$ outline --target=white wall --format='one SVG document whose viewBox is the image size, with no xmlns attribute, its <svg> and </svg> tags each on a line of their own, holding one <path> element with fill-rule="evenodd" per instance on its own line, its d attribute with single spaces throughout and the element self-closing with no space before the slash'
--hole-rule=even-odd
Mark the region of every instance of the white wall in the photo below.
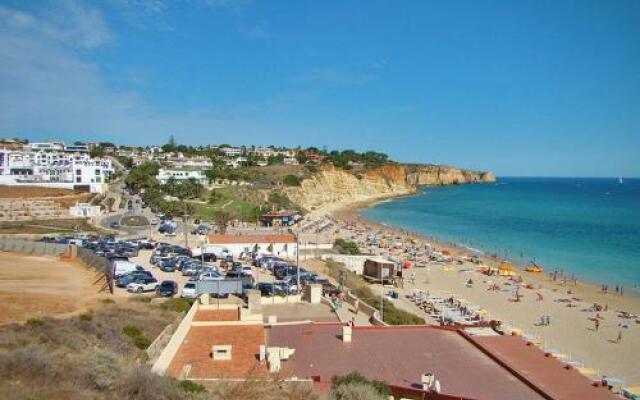
<svg viewBox="0 0 640 400">
<path fill-rule="evenodd" d="M 287 258 L 295 257 L 297 248 L 295 243 L 274 243 L 272 253 L 267 250 L 271 243 L 258 243 L 258 253 L 265 254 L 271 254 L 282 257 Z M 248 251 L 253 251 L 255 247 L 256 243 L 239 243 L 237 244 L 222 244 L 219 246 L 225 247 L 232 253 L 234 257 L 238 257 L 243 252 L 248 249 Z"/>
</svg>

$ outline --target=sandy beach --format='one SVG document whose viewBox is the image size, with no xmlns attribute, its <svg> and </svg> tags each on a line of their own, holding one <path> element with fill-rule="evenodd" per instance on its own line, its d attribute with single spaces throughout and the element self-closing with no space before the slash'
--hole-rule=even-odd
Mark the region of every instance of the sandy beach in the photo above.
<svg viewBox="0 0 640 400">
<path fill-rule="evenodd" d="M 640 349 L 640 325 L 635 318 L 625 318 L 621 311 L 636 315 L 640 314 L 640 296 L 628 293 L 619 296 L 612 287 L 606 295 L 599 286 L 569 279 L 565 282 L 559 277 L 553 282 L 547 273 L 529 273 L 517 268 L 515 272 L 523 280 L 519 285 L 515 279 L 486 275 L 477 271 L 479 265 L 466 262 L 429 263 L 422 267 L 406 270 L 403 288 L 384 287 L 385 291 L 396 290 L 400 295 L 394 304 L 421 316 L 425 314 L 406 297 L 418 290 L 427 292 L 432 296 L 444 298 L 454 297 L 457 301 L 480 307 L 488 312 L 484 318 L 498 320 L 511 327 L 542 348 L 575 365 L 584 367 L 584 373 L 597 380 L 604 376 L 614 380 L 619 379 L 624 386 L 640 385 L 640 371 L 635 355 Z M 321 232 L 302 234 L 302 238 L 308 242 L 326 242 L 341 238 L 358 242 L 363 253 L 410 259 L 406 247 L 419 248 L 429 244 L 434 250 L 448 248 L 454 261 L 473 255 L 468 249 L 403 231 L 400 227 L 383 226 L 363 218 L 356 213 L 379 199 L 355 203 L 335 203 L 314 211 L 307 219 L 329 221 L 333 224 Z M 387 237 L 404 244 L 401 249 L 366 245 L 366 237 L 373 232 L 379 237 Z M 480 257 L 486 265 L 495 265 L 499 260 Z M 541 324 L 541 316 L 548 316 L 550 324 Z M 517 285 L 520 301 L 513 301 Z M 602 310 L 594 311 L 593 305 L 597 303 Z M 378 285 L 373 285 L 376 291 L 384 290 Z M 415 273 L 415 282 L 407 278 Z M 499 290 L 488 290 L 495 285 Z M 468 285 L 470 279 L 474 284 Z"/>
</svg>

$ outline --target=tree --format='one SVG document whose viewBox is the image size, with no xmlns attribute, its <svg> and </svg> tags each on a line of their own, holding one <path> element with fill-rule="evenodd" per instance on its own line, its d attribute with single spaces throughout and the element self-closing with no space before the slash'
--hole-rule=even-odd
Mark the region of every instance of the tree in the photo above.
<svg viewBox="0 0 640 400">
<path fill-rule="evenodd" d="M 97 146 L 90 150 L 90 157 L 95 158 L 97 158 L 104 157 L 105 153 L 104 148 L 101 146 Z"/>
<path fill-rule="evenodd" d="M 269 156 L 267 160 L 269 166 L 270 165 L 280 165 L 284 164 L 284 156 L 280 154 L 279 155 L 275 155 Z"/>
<path fill-rule="evenodd" d="M 215 210 L 213 216 L 213 218 L 221 233 L 222 234 L 226 233 L 226 230 L 229 223 L 234 219 L 234 215 L 230 212 L 225 210 Z"/>
</svg>

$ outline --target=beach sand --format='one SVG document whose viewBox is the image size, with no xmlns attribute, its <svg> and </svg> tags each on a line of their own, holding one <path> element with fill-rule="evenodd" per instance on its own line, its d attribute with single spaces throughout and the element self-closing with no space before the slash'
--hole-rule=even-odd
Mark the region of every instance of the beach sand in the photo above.
<svg viewBox="0 0 640 400">
<path fill-rule="evenodd" d="M 624 380 L 623 386 L 640 385 L 640 370 L 637 355 L 640 350 L 640 324 L 633 319 L 618 318 L 618 310 L 640 315 L 640 296 L 627 293 L 623 296 L 617 295 L 609 287 L 609 294 L 601 293 L 600 287 L 587 283 L 568 281 L 564 286 L 559 278 L 555 283 L 547 274 L 516 271 L 533 289 L 520 288 L 521 301 L 514 302 L 513 286 L 507 278 L 485 275 L 476 271 L 477 265 L 467 262 L 462 265 L 447 264 L 447 269 L 440 265 L 431 265 L 426 268 L 411 268 L 416 274 L 415 285 L 405 278 L 404 289 L 384 289 L 400 291 L 400 298 L 394 301 L 397 306 L 423 316 L 422 312 L 405 297 L 417 289 L 429 291 L 431 295 L 445 298 L 452 297 L 481 307 L 489 312 L 489 319 L 497 319 L 508 325 L 521 330 L 524 335 L 538 342 L 540 347 L 554 353 L 560 353 L 560 358 L 580 362 L 596 371 L 591 378 L 598 379 L 604 376 Z M 418 235 L 405 233 L 401 229 L 383 226 L 358 216 L 357 211 L 373 202 L 361 202 L 356 204 L 338 203 L 317 210 L 310 216 L 313 220 L 328 215 L 335 221 L 335 226 L 321 233 L 302 235 L 303 240 L 325 242 L 333 241 L 337 237 L 364 242 L 368 232 L 380 232 L 384 235 L 400 237 L 402 242 L 409 243 L 413 240 L 419 243 L 430 243 L 435 249 L 449 248 L 454 258 L 471 255 L 468 250 Z M 608 311 L 595 312 L 587 311 L 595 303 L 608 306 Z M 549 326 L 539 324 L 542 315 L 550 316 Z M 388 249 L 370 248 L 372 252 L 387 255 Z M 489 286 L 496 283 L 502 291 L 489 291 Z M 595 316 L 600 315 L 599 330 L 595 330 Z M 379 293 L 382 289 L 379 285 L 374 285 L 373 290 Z M 623 332 L 621 342 L 616 342 L 619 331 Z M 628 328 L 619 329 L 619 323 L 627 324 Z M 466 284 L 470 278 L 474 283 L 470 288 Z M 558 302 L 569 299 L 572 307 L 567 306 L 568 302 Z M 490 264 L 498 260 L 487 260 Z M 400 252 L 393 253 L 402 257 Z"/>
</svg>

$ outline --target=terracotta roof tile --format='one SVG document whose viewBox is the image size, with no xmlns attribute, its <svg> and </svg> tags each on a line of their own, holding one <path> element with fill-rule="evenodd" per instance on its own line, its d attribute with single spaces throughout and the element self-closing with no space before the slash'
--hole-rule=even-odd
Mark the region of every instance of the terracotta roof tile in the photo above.
<svg viewBox="0 0 640 400">
<path fill-rule="evenodd" d="M 185 377 L 191 379 L 216 378 L 228 378 L 237 379 L 252 376 L 264 376 L 268 373 L 265 365 L 258 362 L 259 345 L 265 345 L 264 329 L 262 325 L 230 325 L 228 326 L 192 326 L 169 366 L 167 374 L 173 377 L 178 377 L 186 371 L 190 371 Z M 211 349 L 213 345 L 232 345 L 231 360 L 212 360 L 211 355 Z"/>
</svg>

